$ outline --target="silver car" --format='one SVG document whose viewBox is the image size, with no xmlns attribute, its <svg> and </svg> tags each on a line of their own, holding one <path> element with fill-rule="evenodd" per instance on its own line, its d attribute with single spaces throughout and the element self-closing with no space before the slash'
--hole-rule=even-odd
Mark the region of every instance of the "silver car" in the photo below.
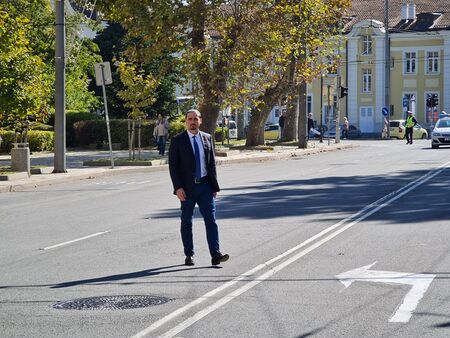
<svg viewBox="0 0 450 338">
<path fill-rule="evenodd" d="M 444 145 L 450 145 L 450 117 L 445 117 L 438 120 L 432 132 L 432 134 L 431 147 L 434 149 Z"/>
</svg>

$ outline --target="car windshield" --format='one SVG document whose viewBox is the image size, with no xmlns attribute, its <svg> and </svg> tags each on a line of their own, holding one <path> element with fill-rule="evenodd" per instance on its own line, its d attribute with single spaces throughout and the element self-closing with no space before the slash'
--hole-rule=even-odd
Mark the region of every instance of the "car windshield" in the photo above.
<svg viewBox="0 0 450 338">
<path fill-rule="evenodd" d="M 438 128 L 450 128 L 450 119 L 445 119 L 447 120 L 439 120 L 436 126 Z"/>
<path fill-rule="evenodd" d="M 399 127 L 400 122 L 398 121 L 391 121 L 390 123 L 390 127 Z"/>
</svg>

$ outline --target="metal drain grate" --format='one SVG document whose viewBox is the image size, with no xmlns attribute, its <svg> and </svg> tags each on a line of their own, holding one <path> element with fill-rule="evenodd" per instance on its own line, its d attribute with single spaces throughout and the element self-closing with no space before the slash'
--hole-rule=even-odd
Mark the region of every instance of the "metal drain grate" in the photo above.
<svg viewBox="0 0 450 338">
<path fill-rule="evenodd" d="M 164 304 L 170 301 L 171 299 L 165 297 L 141 295 L 119 295 L 115 296 L 105 296 L 82 298 L 57 303 L 52 306 L 56 309 L 73 310 L 119 310 L 140 308 Z"/>
</svg>

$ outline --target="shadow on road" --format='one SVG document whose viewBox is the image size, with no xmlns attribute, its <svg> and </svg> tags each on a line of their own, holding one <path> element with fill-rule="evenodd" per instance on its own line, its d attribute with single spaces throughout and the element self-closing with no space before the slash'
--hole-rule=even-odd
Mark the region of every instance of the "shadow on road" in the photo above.
<svg viewBox="0 0 450 338">
<path fill-rule="evenodd" d="M 224 195 L 219 195 L 217 202 L 217 219 L 274 219 L 282 217 L 297 216 L 320 215 L 331 221 L 336 220 L 341 220 L 343 214 L 352 214 L 381 198 L 401 188 L 428 173 L 428 171 L 415 170 L 388 177 L 376 175 L 368 176 L 333 176 L 322 178 L 280 181 L 265 181 L 255 182 L 249 185 L 223 189 Z M 435 220 L 450 219 L 450 211 L 447 200 L 442 196 L 450 196 L 450 169 L 446 169 L 436 177 L 408 193 L 394 203 L 401 203 L 404 209 L 385 207 L 370 218 L 395 223 L 406 223 L 411 221 L 413 213 L 414 222 L 427 222 Z M 152 214 L 151 218 L 178 218 L 180 213 L 178 208 Z"/>
</svg>

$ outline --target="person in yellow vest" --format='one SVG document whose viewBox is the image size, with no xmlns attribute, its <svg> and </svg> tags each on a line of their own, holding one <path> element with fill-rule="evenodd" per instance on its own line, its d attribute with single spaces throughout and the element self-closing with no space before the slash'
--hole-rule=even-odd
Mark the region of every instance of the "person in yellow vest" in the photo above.
<svg viewBox="0 0 450 338">
<path fill-rule="evenodd" d="M 405 135 L 407 142 L 406 144 L 412 144 L 413 142 L 413 129 L 414 127 L 417 123 L 417 121 L 411 111 L 408 111 L 408 115 L 406 119 L 405 128 L 406 126 Z"/>
</svg>

